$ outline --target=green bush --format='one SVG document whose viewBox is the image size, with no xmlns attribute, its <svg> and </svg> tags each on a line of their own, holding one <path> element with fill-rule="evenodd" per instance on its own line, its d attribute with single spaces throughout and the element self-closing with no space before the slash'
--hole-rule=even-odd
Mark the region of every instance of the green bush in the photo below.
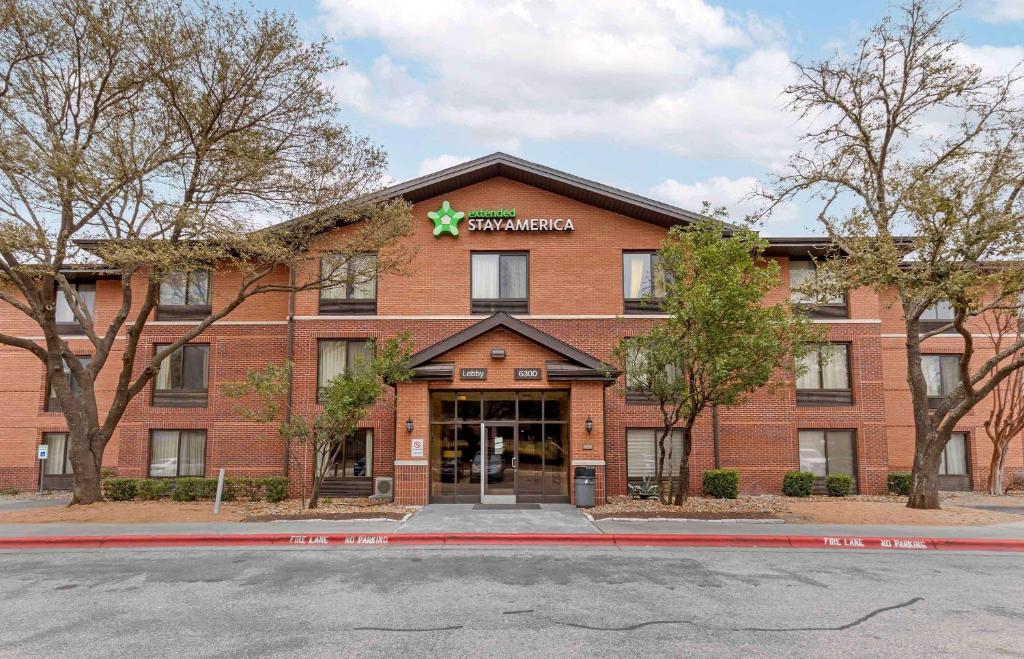
<svg viewBox="0 0 1024 659">
<path fill-rule="evenodd" d="M 157 500 L 169 494 L 171 489 L 172 481 L 161 479 L 143 479 L 137 481 L 138 495 L 138 499 L 149 501 Z"/>
<path fill-rule="evenodd" d="M 135 499 L 137 492 L 137 487 L 135 479 L 121 478 L 108 478 L 103 481 L 103 491 L 105 496 L 112 501 L 129 501 Z"/>
<path fill-rule="evenodd" d="M 285 477 L 273 477 L 265 479 L 266 493 L 266 499 L 268 502 L 275 503 L 282 501 L 288 498 L 289 490 L 289 479 Z"/>
<path fill-rule="evenodd" d="M 217 480 L 199 477 L 183 477 L 175 480 L 173 491 L 171 495 L 172 500 L 182 502 L 196 501 L 202 499 L 211 499 L 215 497 Z"/>
<path fill-rule="evenodd" d="M 739 475 L 737 471 L 733 469 L 714 469 L 703 472 L 703 485 L 702 489 L 704 496 L 722 499 L 733 499 L 737 498 L 739 490 Z"/>
<path fill-rule="evenodd" d="M 910 495 L 911 483 L 911 472 L 890 472 L 887 479 L 888 491 L 893 494 L 905 496 Z"/>
<path fill-rule="evenodd" d="M 812 472 L 798 471 L 792 471 L 786 473 L 783 480 L 782 489 L 783 493 L 787 496 L 802 497 L 807 497 L 811 495 L 813 488 L 815 476 Z"/>
<path fill-rule="evenodd" d="M 840 474 L 831 474 L 826 477 L 826 489 L 829 495 L 833 497 L 845 497 L 851 494 L 853 483 L 853 479 L 851 475 L 839 473 Z"/>
</svg>

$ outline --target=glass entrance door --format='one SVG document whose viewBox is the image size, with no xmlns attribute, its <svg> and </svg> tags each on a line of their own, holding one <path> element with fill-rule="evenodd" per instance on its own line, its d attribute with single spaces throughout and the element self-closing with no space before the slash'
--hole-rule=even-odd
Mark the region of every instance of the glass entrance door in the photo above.
<svg viewBox="0 0 1024 659">
<path fill-rule="evenodd" d="M 515 424 L 493 425 L 484 423 L 484 429 L 486 440 L 483 444 L 483 454 L 474 459 L 473 469 L 476 476 L 482 480 L 482 503 L 516 503 L 516 479 L 517 457 Z"/>
</svg>

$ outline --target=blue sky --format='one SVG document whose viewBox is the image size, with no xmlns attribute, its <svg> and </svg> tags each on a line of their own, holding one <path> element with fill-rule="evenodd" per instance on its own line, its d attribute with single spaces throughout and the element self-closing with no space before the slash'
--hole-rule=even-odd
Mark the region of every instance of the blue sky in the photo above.
<svg viewBox="0 0 1024 659">
<path fill-rule="evenodd" d="M 255 1 L 255 7 L 295 12 L 307 37 L 332 36 L 334 49 L 350 64 L 330 80 L 343 105 L 343 118 L 357 132 L 371 137 L 388 151 L 391 176 L 399 181 L 498 150 L 695 210 L 705 201 L 727 206 L 735 218 L 753 210 L 744 193 L 784 162 L 800 128 L 782 108 L 781 90 L 793 74 L 791 61 L 817 59 L 849 46 L 890 9 L 890 3 L 873 0 L 828 3 L 803 0 L 573 0 L 405 0 L 397 3 L 383 0 Z M 951 32 L 963 40 L 961 56 L 995 75 L 1024 58 L 1024 0 L 969 0 L 951 24 Z M 810 203 L 786 206 L 762 228 L 768 236 L 819 233 Z"/>
</svg>

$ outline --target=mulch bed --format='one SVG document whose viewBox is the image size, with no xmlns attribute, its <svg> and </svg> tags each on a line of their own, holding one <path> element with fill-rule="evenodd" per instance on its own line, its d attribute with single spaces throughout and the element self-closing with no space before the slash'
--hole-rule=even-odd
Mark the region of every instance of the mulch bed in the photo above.
<svg viewBox="0 0 1024 659">
<path fill-rule="evenodd" d="M 305 512 L 255 515 L 246 517 L 241 521 L 248 522 L 261 522 L 295 520 L 347 520 L 386 519 L 399 521 L 405 518 L 408 513 L 388 512 L 375 512 L 371 510 L 359 512 L 322 512 L 315 510 L 303 511 Z"/>
<path fill-rule="evenodd" d="M 777 515 L 769 511 L 751 512 L 711 512 L 689 511 L 624 511 L 620 512 L 608 511 L 601 511 L 596 509 L 588 512 L 592 518 L 596 520 L 613 518 L 622 519 L 682 519 L 705 520 L 748 519 L 782 519 Z"/>
</svg>

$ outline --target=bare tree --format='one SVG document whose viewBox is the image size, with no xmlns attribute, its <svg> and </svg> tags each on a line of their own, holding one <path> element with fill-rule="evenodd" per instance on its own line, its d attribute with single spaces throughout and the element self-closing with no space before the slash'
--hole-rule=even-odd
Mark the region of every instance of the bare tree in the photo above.
<svg viewBox="0 0 1024 659">
<path fill-rule="evenodd" d="M 43 341 L 0 333 L 0 343 L 30 352 L 44 364 L 68 424 L 76 503 L 91 503 L 101 499 L 99 476 L 103 451 L 129 403 L 155 376 L 165 358 L 253 296 L 362 281 L 371 274 L 351 255 L 378 251 L 376 270 L 398 268 L 405 259 L 394 243 L 410 230 L 407 205 L 376 200 L 372 194 L 386 166 L 383 152 L 336 120 L 339 108 L 322 78 L 344 63 L 329 55 L 326 41 L 304 43 L 292 17 L 222 8 L 202 0 L 2 0 L 0 35 L 0 301 L 38 326 Z M 146 360 L 137 359 L 144 330 L 158 304 L 161 282 L 191 271 L 214 268 L 236 272 L 240 283 L 204 318 Z M 121 301 L 108 323 L 99 324 L 87 299 L 69 282 L 68 269 L 80 263 L 111 270 L 121 281 Z M 330 272 L 303 266 L 312 239 L 326 228 L 351 222 Z M 92 347 L 91 360 L 76 357 L 54 319 L 59 296 Z M 120 355 L 116 388 L 108 409 L 98 406 L 94 383 L 113 355 Z M 300 218 L 269 228 L 255 219 L 270 214 Z"/>
<path fill-rule="evenodd" d="M 1003 473 L 1010 442 L 1024 431 L 1024 369 L 1017 369 L 992 390 L 990 395 L 992 405 L 988 418 L 984 423 L 985 431 L 991 441 L 993 450 L 990 465 L 988 484 L 989 493 L 996 496 L 1005 495 Z M 1003 311 L 994 312 L 986 319 L 990 334 L 993 338 L 996 353 L 1006 342 L 1013 343 L 1021 328 L 1021 321 L 1019 311 Z M 1009 360 L 1019 359 L 1018 355 L 1012 355 Z"/>
<path fill-rule="evenodd" d="M 799 80 L 786 89 L 790 109 L 813 126 L 802 138 L 803 146 L 765 193 L 772 206 L 806 193 L 823 201 L 818 217 L 846 257 L 825 265 L 851 286 L 868 286 L 897 293 L 905 320 L 908 379 L 913 404 L 915 443 L 910 508 L 938 508 L 938 474 L 942 452 L 957 422 L 1014 371 L 1024 366 L 1022 337 L 990 355 L 980 355 L 971 328 L 979 318 L 994 310 L 1015 306 L 1024 281 L 1024 267 L 1019 251 L 1024 231 L 1024 114 L 1014 93 L 1020 80 L 1016 72 L 1001 78 L 984 77 L 979 69 L 957 60 L 957 41 L 943 35 L 948 19 L 959 7 L 941 8 L 924 0 L 914 0 L 870 30 L 850 57 L 837 54 L 824 62 L 798 63 Z M 926 339 L 952 330 L 964 343 L 953 390 L 930 398 L 920 355 Z M 938 303 L 951 304 L 955 317 L 943 327 L 923 328 L 920 321 L 926 310 Z"/>
</svg>

